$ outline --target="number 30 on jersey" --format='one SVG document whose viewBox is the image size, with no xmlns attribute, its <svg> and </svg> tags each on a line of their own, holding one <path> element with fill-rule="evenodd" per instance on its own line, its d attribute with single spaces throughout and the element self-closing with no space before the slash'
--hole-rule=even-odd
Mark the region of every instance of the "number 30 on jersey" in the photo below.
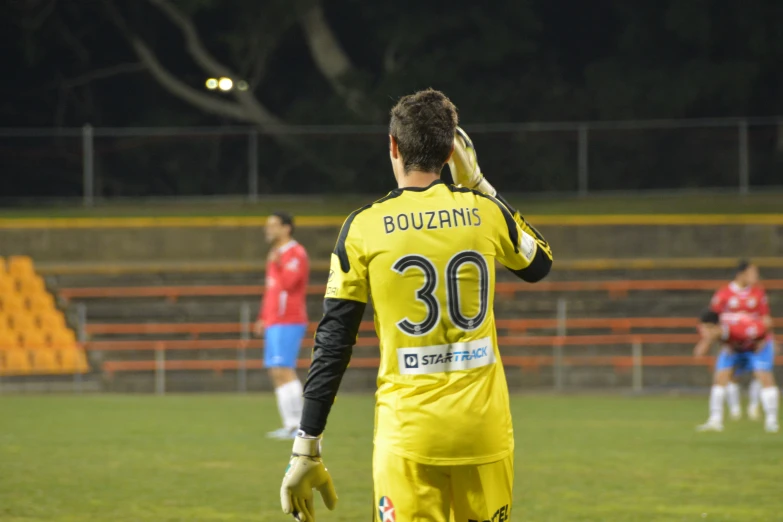
<svg viewBox="0 0 783 522">
<path fill-rule="evenodd" d="M 489 305 L 489 269 L 484 256 L 474 251 L 464 251 L 456 254 L 450 259 L 445 268 L 446 290 L 446 306 L 450 320 L 458 328 L 465 331 L 475 330 L 482 324 L 486 317 Z M 392 270 L 400 274 L 412 269 L 420 270 L 424 275 L 424 284 L 415 294 L 417 300 L 423 302 L 427 310 L 426 318 L 416 324 L 407 317 L 397 322 L 397 327 L 403 332 L 412 336 L 426 335 L 437 325 L 441 317 L 441 304 L 433 294 L 438 285 L 438 272 L 432 261 L 421 255 L 413 254 L 402 257 L 392 266 Z M 462 313 L 460 304 L 461 300 L 458 273 L 461 267 L 466 264 L 472 264 L 477 268 L 479 288 L 478 297 L 478 313 L 472 317 L 467 317 Z"/>
</svg>

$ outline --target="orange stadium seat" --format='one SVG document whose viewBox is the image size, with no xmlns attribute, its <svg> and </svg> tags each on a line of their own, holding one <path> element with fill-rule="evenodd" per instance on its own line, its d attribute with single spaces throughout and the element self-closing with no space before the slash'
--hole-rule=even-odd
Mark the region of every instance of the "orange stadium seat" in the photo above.
<svg viewBox="0 0 783 522">
<path fill-rule="evenodd" d="M 9 350 L 4 353 L 3 361 L 3 365 L 0 370 L 4 375 L 22 375 L 30 373 L 30 366 L 29 353 L 25 350 Z"/>
<path fill-rule="evenodd" d="M 36 350 L 31 350 L 30 353 L 32 363 L 31 368 L 31 373 L 41 374 L 42 373 L 58 373 L 61 367 L 58 361 L 56 352 L 48 349 L 38 349 Z"/>
<path fill-rule="evenodd" d="M 2 274 L 6 272 L 6 263 L 5 258 L 1 257 L 0 257 L 0 277 L 2 277 Z"/>
<path fill-rule="evenodd" d="M 72 373 L 82 373 L 87 372 L 89 368 L 84 350 L 79 348 L 66 349 L 58 350 L 60 362 L 60 366 L 63 372 Z"/>
<path fill-rule="evenodd" d="M 7 269 L 8 273 L 15 277 L 23 277 L 35 274 L 33 262 L 31 258 L 27 256 L 13 256 L 8 258 Z"/>
</svg>

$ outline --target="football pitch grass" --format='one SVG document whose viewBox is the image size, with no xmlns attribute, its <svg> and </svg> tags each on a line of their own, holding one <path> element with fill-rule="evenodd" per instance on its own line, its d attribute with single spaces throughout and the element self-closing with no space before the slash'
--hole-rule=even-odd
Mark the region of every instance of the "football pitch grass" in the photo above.
<svg viewBox="0 0 783 522">
<path fill-rule="evenodd" d="M 289 520 L 279 510 L 279 487 L 290 449 L 290 442 L 267 441 L 263 433 L 277 427 L 277 411 L 271 394 L 238 396 L 0 396 L 0 519 L 4 522 L 56 521 L 61 522 L 264 521 Z M 619 397 L 523 395 L 511 397 L 516 434 L 516 481 L 512 521 L 548 522 L 721 521 L 773 522 L 783 520 L 783 434 L 765 435 L 759 422 L 728 422 L 724 433 L 695 433 L 694 426 L 705 419 L 706 398 Z M 336 512 L 327 512 L 317 500 L 317 521 L 369 521 L 373 504 L 370 467 L 373 400 L 370 395 L 341 395 L 335 405 L 324 444 L 324 456 L 340 497 Z"/>
</svg>

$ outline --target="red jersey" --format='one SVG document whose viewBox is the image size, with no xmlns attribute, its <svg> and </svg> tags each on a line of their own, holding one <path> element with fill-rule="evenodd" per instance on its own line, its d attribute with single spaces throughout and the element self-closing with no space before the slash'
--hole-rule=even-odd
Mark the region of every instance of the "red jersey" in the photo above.
<svg viewBox="0 0 783 522">
<path fill-rule="evenodd" d="M 770 314 L 768 302 L 765 291 L 762 286 L 756 285 L 745 288 L 741 288 L 733 282 L 715 292 L 710 305 L 711 310 L 721 315 L 722 320 L 726 317 L 730 317 L 736 314 L 749 314 L 755 317 L 761 317 Z"/>
<path fill-rule="evenodd" d="M 305 248 L 296 241 L 292 240 L 279 248 L 279 256 L 277 260 L 266 264 L 266 286 L 262 304 L 258 318 L 263 321 L 266 327 L 278 324 L 306 324 L 308 320 L 306 306 L 306 292 L 309 276 L 309 261 Z"/>
<path fill-rule="evenodd" d="M 753 351 L 756 349 L 758 342 L 764 339 L 768 333 L 762 320 L 758 317 L 754 317 L 745 313 L 744 315 L 737 315 L 727 320 L 721 320 L 722 333 L 721 336 L 721 341 L 734 351 L 740 352 Z"/>
</svg>

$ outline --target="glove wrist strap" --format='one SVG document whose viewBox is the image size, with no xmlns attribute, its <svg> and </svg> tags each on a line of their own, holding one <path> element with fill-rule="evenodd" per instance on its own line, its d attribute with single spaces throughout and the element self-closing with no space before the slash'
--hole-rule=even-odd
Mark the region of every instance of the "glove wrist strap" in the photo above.
<svg viewBox="0 0 783 522">
<path fill-rule="evenodd" d="M 313 457 L 321 457 L 321 437 L 307 437 L 300 434 L 295 438 L 292 451 L 294 455 Z"/>
</svg>

